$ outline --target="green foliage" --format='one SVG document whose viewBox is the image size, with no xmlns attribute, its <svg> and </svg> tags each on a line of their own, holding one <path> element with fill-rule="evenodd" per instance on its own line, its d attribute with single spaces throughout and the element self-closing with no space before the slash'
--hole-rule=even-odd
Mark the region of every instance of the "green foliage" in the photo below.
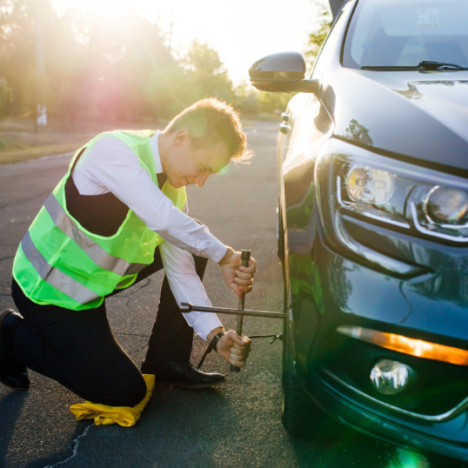
<svg viewBox="0 0 468 468">
<path fill-rule="evenodd" d="M 260 114 L 266 114 L 270 115 L 279 114 L 285 110 L 288 103 L 292 96 L 292 94 L 286 93 L 271 93 L 258 91 L 245 81 L 242 81 L 235 90 L 235 95 L 234 106 L 243 114 L 253 116 Z"/>
<path fill-rule="evenodd" d="M 9 111 L 11 104 L 11 89 L 7 82 L 5 78 L 0 78 L 0 115 L 4 115 L 9 113 Z"/>
<path fill-rule="evenodd" d="M 37 103 L 46 103 L 49 116 L 72 125 L 78 119 L 110 121 L 135 120 L 150 117 L 168 120 L 195 101 L 207 97 L 216 97 L 232 104 L 243 114 L 273 114 L 284 110 L 292 95 L 276 93 L 260 93 L 246 82 L 234 87 L 217 52 L 209 45 L 194 41 L 183 58 L 175 58 L 159 26 L 140 16 L 130 7 L 118 17 L 112 12 L 106 12 L 106 18 L 87 14 L 80 9 L 56 10 L 50 0 L 0 0 L 0 116 L 35 116 Z M 42 37 L 43 60 L 38 60 L 37 41 Z"/>
<path fill-rule="evenodd" d="M 308 43 L 308 49 L 305 54 L 309 64 L 313 64 L 319 52 L 321 47 L 327 36 L 331 26 L 332 18 L 330 10 L 322 5 L 317 4 L 318 12 L 317 16 L 318 20 L 314 31 L 309 34 Z"/>
<path fill-rule="evenodd" d="M 233 87 L 226 70 L 217 52 L 206 44 L 199 43 L 198 41 L 193 41 L 189 50 L 186 56 L 182 61 L 186 71 L 186 78 L 192 89 L 195 100 L 210 97 L 216 97 L 228 102 L 232 101 L 233 97 Z"/>
<path fill-rule="evenodd" d="M 156 64 L 153 67 L 146 85 L 145 92 L 146 99 L 150 110 L 149 114 L 160 119 L 170 119 L 194 101 L 190 99 L 190 88 L 185 81 L 185 70 L 176 65 L 169 67 L 161 67 Z"/>
</svg>

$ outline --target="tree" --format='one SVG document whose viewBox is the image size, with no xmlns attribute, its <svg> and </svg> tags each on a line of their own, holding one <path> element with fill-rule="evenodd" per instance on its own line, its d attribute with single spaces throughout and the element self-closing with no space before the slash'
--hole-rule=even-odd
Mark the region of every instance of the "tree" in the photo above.
<svg viewBox="0 0 468 468">
<path fill-rule="evenodd" d="M 0 0 L 0 75 L 11 89 L 13 102 L 11 110 L 19 112 L 23 110 L 27 107 L 33 93 L 31 87 L 34 82 L 34 50 L 32 46 L 35 38 L 32 23 L 32 5 L 31 0 Z"/>
<path fill-rule="evenodd" d="M 231 81 L 228 76 L 227 71 L 219 56 L 218 52 L 206 44 L 201 43 L 195 40 L 193 41 L 189 50 L 182 62 L 186 70 L 187 86 L 190 86 L 194 100 L 210 97 L 216 97 L 230 103 L 234 98 L 233 86 Z"/>
<path fill-rule="evenodd" d="M 11 98 L 12 104 L 9 108 L 9 112 L 26 116 L 35 115 L 39 92 L 44 93 L 46 99 L 53 107 L 60 99 L 60 84 L 65 82 L 74 71 L 77 44 L 70 33 L 72 19 L 72 15 L 65 15 L 60 19 L 49 1 L 43 0 L 39 3 L 35 0 L 0 0 L 0 77 L 6 81 L 11 92 Z M 37 8 L 41 9 L 44 25 L 45 75 L 40 83 L 36 62 L 36 21 Z"/>
<path fill-rule="evenodd" d="M 250 115 L 257 114 L 261 111 L 260 99 L 259 98 L 260 93 L 256 90 L 255 90 L 251 84 L 244 80 L 242 80 L 239 85 L 235 89 L 235 106 L 242 114 L 246 114 Z"/>
<path fill-rule="evenodd" d="M 260 93 L 244 83 L 235 89 L 217 51 L 206 44 L 194 40 L 185 56 L 180 59 L 174 57 L 159 26 L 142 17 L 130 6 L 102 12 L 102 16 L 91 14 L 80 8 L 66 7 L 57 8 L 52 0 L 0 0 L 0 116 L 15 115 L 30 117 L 36 115 L 36 105 L 45 99 L 49 117 L 73 124 L 76 119 L 137 120 L 146 115 L 168 120 L 195 101 L 208 97 L 216 97 L 234 105 L 239 110 L 250 114 L 267 113 L 284 109 L 291 95 L 272 93 Z M 42 13 L 43 28 L 45 75 L 38 74 L 36 59 L 36 29 L 38 12 Z"/>
<path fill-rule="evenodd" d="M 177 67 L 158 25 L 138 15 L 132 8 L 129 7 L 104 20 L 98 16 L 89 16 L 84 33 L 81 40 L 84 45 L 85 56 L 82 65 L 86 72 L 81 78 L 83 87 L 86 91 L 87 98 L 99 118 L 105 120 L 138 120 L 144 115 L 152 114 L 157 105 L 158 97 L 153 92 L 158 86 L 153 86 L 155 78 L 160 84 L 167 71 Z"/>
<path fill-rule="evenodd" d="M 316 4 L 318 11 L 317 16 L 318 20 L 314 31 L 309 34 L 308 43 L 308 48 L 305 54 L 307 61 L 312 65 L 319 52 L 322 45 L 326 38 L 331 27 L 332 22 L 332 18 L 330 10 L 321 4 Z"/>
</svg>

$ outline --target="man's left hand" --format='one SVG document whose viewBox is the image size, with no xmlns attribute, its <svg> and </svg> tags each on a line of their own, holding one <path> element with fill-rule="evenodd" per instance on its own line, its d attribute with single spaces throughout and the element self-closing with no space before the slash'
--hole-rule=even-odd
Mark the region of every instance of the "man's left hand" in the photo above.
<svg viewBox="0 0 468 468">
<path fill-rule="evenodd" d="M 232 248 L 228 247 L 226 254 L 219 263 L 222 275 L 227 285 L 235 292 L 238 297 L 242 297 L 242 294 L 250 292 L 252 289 L 253 283 L 253 279 L 256 269 L 256 261 L 252 256 L 247 267 L 242 266 L 241 252 L 234 251 Z"/>
</svg>

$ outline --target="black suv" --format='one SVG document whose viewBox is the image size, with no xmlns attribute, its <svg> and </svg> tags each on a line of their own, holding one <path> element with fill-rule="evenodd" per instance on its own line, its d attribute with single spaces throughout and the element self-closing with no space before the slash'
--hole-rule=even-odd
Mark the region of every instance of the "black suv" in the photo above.
<svg viewBox="0 0 468 468">
<path fill-rule="evenodd" d="M 296 92 L 282 118 L 278 143 L 278 159 L 280 192 L 278 241 L 285 279 L 285 323 L 283 363 L 283 423 L 290 433 L 325 435 L 330 428 L 322 410 L 347 425 L 401 445 L 417 447 L 462 460 L 468 460 L 468 12 L 467 0 L 350 0 L 334 9 L 335 21 L 317 59 L 310 79 L 305 79 L 305 62 L 299 53 L 274 54 L 257 61 L 250 70 L 251 81 L 258 89 L 275 92 Z"/>
</svg>

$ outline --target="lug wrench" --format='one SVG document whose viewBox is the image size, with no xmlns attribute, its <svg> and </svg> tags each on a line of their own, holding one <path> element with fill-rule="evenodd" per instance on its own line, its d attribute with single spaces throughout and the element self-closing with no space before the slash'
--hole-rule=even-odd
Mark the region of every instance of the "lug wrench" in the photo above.
<svg viewBox="0 0 468 468">
<path fill-rule="evenodd" d="M 287 315 L 286 313 L 266 311 L 254 310 L 244 310 L 216 307 L 208 307 L 192 305 L 191 303 L 182 302 L 180 308 L 181 312 L 186 313 L 194 311 L 206 312 L 211 313 L 217 313 L 229 315 L 236 315 L 260 317 L 267 318 L 284 319 Z"/>
<path fill-rule="evenodd" d="M 182 302 L 180 308 L 181 312 L 186 313 L 194 311 L 241 316 L 249 316 L 280 319 L 283 320 L 287 317 L 286 313 L 266 311 L 250 310 L 245 310 L 222 308 L 198 306 L 188 303 Z M 273 338 L 270 342 L 270 344 L 277 340 L 282 340 L 282 335 L 281 333 L 277 335 L 258 335 L 248 336 L 248 338 Z M 206 357 L 213 349 L 210 344 L 206 350 L 202 358 L 197 367 L 198 370 L 202 365 Z M 236 369 L 240 369 L 235 366 L 230 365 Z"/>
<path fill-rule="evenodd" d="M 251 254 L 251 250 L 242 250 L 241 252 L 242 266 L 248 267 L 249 262 Z M 243 336 L 242 335 L 243 323 L 243 315 L 237 315 L 237 323 L 236 332 L 239 337 Z M 245 305 L 245 295 L 243 292 L 240 298 L 239 297 L 238 308 L 240 311 L 244 311 Z M 231 364 L 230 368 L 232 372 L 239 372 L 240 368 L 232 364 Z"/>
<path fill-rule="evenodd" d="M 244 309 L 245 303 L 245 294 L 243 294 L 239 299 L 238 309 L 208 307 L 198 306 L 183 302 L 180 307 L 181 312 L 187 313 L 189 312 L 196 311 L 214 313 L 218 313 L 237 316 L 237 326 L 236 331 L 239 336 L 242 336 L 243 320 L 243 316 L 253 316 L 267 318 L 274 318 L 284 320 L 287 315 L 286 313 L 266 311 L 246 310 Z M 250 259 L 251 251 L 249 250 L 242 250 L 241 259 L 242 257 L 242 265 L 247 267 Z M 277 339 L 282 339 L 282 333 L 278 335 L 255 335 L 248 338 L 256 338 L 271 337 L 274 339 L 270 342 L 273 342 Z M 207 354 L 212 351 L 209 346 L 198 366 L 200 368 Z M 239 372 L 240 368 L 231 364 L 231 371 Z"/>
</svg>

